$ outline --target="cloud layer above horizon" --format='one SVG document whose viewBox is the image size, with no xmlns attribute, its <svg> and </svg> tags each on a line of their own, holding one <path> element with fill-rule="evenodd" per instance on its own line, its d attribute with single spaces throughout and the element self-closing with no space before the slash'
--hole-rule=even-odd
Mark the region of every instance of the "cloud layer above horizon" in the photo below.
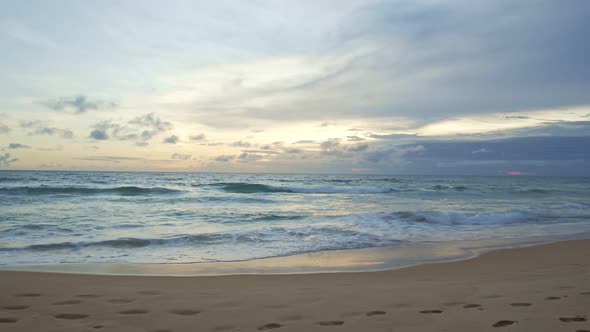
<svg viewBox="0 0 590 332">
<path fill-rule="evenodd" d="M 65 1 L 21 3 L 13 0 L 0 4 L 0 127 L 0 169 L 151 170 L 243 172 L 476 174 L 489 175 L 515 172 L 545 175 L 590 175 L 590 44 L 586 41 L 589 33 L 590 2 L 584 1 L 497 1 L 489 2 L 424 0 L 414 1 L 327 0 L 321 1 L 190 2 L 112 1 L 90 2 Z"/>
</svg>

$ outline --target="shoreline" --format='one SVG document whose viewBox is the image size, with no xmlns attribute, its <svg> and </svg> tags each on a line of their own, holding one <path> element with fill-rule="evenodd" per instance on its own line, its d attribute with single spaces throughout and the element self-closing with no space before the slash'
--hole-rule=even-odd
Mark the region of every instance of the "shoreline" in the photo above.
<svg viewBox="0 0 590 332">
<path fill-rule="evenodd" d="M 579 239 L 517 248 L 488 251 L 472 259 L 417 265 L 394 270 L 354 273 L 330 273 L 263 275 L 189 276 L 182 277 L 160 276 L 127 276 L 32 272 L 0 271 L 0 329 L 6 328 L 11 331 L 168 331 L 251 331 L 275 329 L 279 331 L 389 331 L 393 330 L 414 331 L 435 330 L 446 331 L 497 331 L 498 326 L 507 331 L 585 331 L 590 329 L 590 243 L 590 239 Z"/>
<path fill-rule="evenodd" d="M 0 266 L 0 271 L 35 272 L 100 275 L 130 276 L 206 276 L 243 275 L 267 275 L 366 272 L 388 271 L 427 264 L 452 262 L 477 258 L 485 253 L 499 250 L 535 246 L 571 240 L 590 239 L 590 233 L 585 232 L 576 234 L 553 236 L 540 236 L 524 238 L 467 240 L 457 241 L 414 243 L 405 243 L 394 246 L 337 250 L 329 250 L 247 260 L 185 263 L 67 263 Z"/>
</svg>

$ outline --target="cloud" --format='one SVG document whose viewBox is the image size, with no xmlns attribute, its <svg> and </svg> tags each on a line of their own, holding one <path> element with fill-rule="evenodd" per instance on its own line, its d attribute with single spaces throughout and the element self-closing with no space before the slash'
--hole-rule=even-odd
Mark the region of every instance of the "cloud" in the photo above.
<svg viewBox="0 0 590 332">
<path fill-rule="evenodd" d="M 341 139 L 337 138 L 332 138 L 334 139 L 329 139 L 320 143 L 321 154 L 326 155 L 342 155 L 343 151 L 340 143 Z"/>
<path fill-rule="evenodd" d="M 366 138 L 362 138 L 358 136 L 354 135 L 355 136 L 347 136 L 347 140 L 350 141 L 364 141 L 365 139 Z"/>
<path fill-rule="evenodd" d="M 254 153 L 271 154 L 278 154 L 281 152 L 274 150 L 270 150 L 262 149 L 258 150 L 254 149 L 249 149 L 247 150 L 242 150 L 242 152 L 250 153 Z"/>
<path fill-rule="evenodd" d="M 188 160 L 193 156 L 190 154 L 174 153 L 171 157 L 171 159 L 182 160 Z"/>
<path fill-rule="evenodd" d="M 352 152 L 359 152 L 367 150 L 369 147 L 369 145 L 367 144 L 361 144 L 357 145 L 354 145 L 346 147 L 346 150 Z"/>
<path fill-rule="evenodd" d="M 18 143 L 10 143 L 8 147 L 8 149 L 30 149 L 30 146 Z"/>
<path fill-rule="evenodd" d="M 66 139 L 72 139 L 74 136 L 73 131 L 68 129 L 64 129 L 53 127 L 38 127 L 31 133 L 28 134 L 33 135 L 42 135 L 57 136 Z"/>
<path fill-rule="evenodd" d="M 20 121 L 19 125 L 21 128 L 33 130 L 28 132 L 28 135 L 32 136 L 33 135 L 42 135 L 55 136 L 66 139 L 70 139 L 74 138 L 74 134 L 72 130 L 68 129 L 64 129 L 55 127 L 47 126 L 41 121 L 37 120 L 32 121 Z"/>
<path fill-rule="evenodd" d="M 415 153 L 419 154 L 426 149 L 423 145 L 406 145 L 404 146 L 396 146 L 369 151 L 362 155 L 363 159 L 372 163 L 384 163 L 398 164 L 406 162 L 403 157 L 408 154 Z"/>
<path fill-rule="evenodd" d="M 116 123 L 111 120 L 104 121 L 97 123 L 92 127 L 94 128 L 90 133 L 88 137 L 97 140 L 105 140 L 114 139 L 124 141 L 128 140 L 135 141 L 137 146 L 146 146 L 148 141 L 158 134 L 164 133 L 172 129 L 173 127 L 172 123 L 163 120 L 154 113 L 150 113 L 135 117 L 123 124 Z"/>
<path fill-rule="evenodd" d="M 4 134 L 10 132 L 11 130 L 11 128 L 10 128 L 6 125 L 4 123 L 0 122 L 0 134 Z"/>
<path fill-rule="evenodd" d="M 237 157 L 234 155 L 220 155 L 218 156 L 213 158 L 214 161 L 221 162 L 229 162 L 235 159 Z"/>
<path fill-rule="evenodd" d="M 95 129 L 93 130 L 92 130 L 89 136 L 94 139 L 97 140 L 107 140 L 109 137 L 107 130 L 103 129 Z"/>
<path fill-rule="evenodd" d="M 240 153 L 237 158 L 239 162 L 253 162 L 259 160 L 263 158 L 263 156 L 257 154 L 245 152 Z"/>
<path fill-rule="evenodd" d="M 239 147 L 248 148 L 252 146 L 252 144 L 248 142 L 242 141 L 238 141 L 231 143 L 230 146 L 235 147 Z"/>
<path fill-rule="evenodd" d="M 164 138 L 163 143 L 172 144 L 177 144 L 180 140 L 180 138 L 179 137 L 175 135 L 171 135 L 171 136 Z"/>
<path fill-rule="evenodd" d="M 10 167 L 12 163 L 13 163 L 19 160 L 18 158 L 11 158 L 11 154 L 9 153 L 5 153 L 4 155 L 0 155 L 0 166 Z"/>
<path fill-rule="evenodd" d="M 129 161 L 146 160 L 143 158 L 134 157 L 116 156 L 91 156 L 87 157 L 79 157 L 71 158 L 75 160 L 92 161 L 106 162 L 119 163 L 122 161 Z"/>
<path fill-rule="evenodd" d="M 85 113 L 90 110 L 107 110 L 116 108 L 118 106 L 116 102 L 107 100 L 90 100 L 86 95 L 78 95 L 71 97 L 61 97 L 56 99 L 52 99 L 39 102 L 39 104 L 56 111 L 61 111 L 74 114 L 80 114 Z"/>
<path fill-rule="evenodd" d="M 201 141 L 206 139 L 206 135 L 203 133 L 199 133 L 201 134 L 194 135 L 189 137 L 190 140 L 193 141 Z"/>
</svg>

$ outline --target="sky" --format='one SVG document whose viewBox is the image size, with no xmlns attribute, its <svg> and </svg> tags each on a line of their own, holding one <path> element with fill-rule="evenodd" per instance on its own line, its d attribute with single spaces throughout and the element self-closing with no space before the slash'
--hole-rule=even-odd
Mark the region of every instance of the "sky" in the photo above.
<svg viewBox="0 0 590 332">
<path fill-rule="evenodd" d="M 31 1 L 1 0 L 0 11 L 0 169 L 25 170 L 83 170 L 308 173 L 507 175 L 590 175 L 590 0 L 457 1 L 418 0 L 410 1 L 332 0 L 306 1 Z"/>
</svg>

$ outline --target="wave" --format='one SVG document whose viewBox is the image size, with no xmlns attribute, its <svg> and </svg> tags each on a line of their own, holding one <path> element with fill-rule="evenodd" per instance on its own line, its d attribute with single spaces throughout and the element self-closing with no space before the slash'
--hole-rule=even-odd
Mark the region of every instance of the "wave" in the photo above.
<svg viewBox="0 0 590 332">
<path fill-rule="evenodd" d="M 468 213 L 449 211 L 434 211 L 414 212 L 402 211 L 391 214 L 392 219 L 413 222 L 420 222 L 444 225 L 488 225 L 511 224 L 531 222 L 540 220 L 538 215 L 530 212 L 513 211 L 503 212 Z"/>
<path fill-rule="evenodd" d="M 339 193 L 348 194 L 366 194 L 389 193 L 396 190 L 392 188 L 368 186 L 343 187 L 341 186 L 326 186 L 304 187 L 280 186 L 274 186 L 262 184 L 250 183 L 217 183 L 210 185 L 221 187 L 225 192 L 234 193 L 241 193 L 245 194 L 250 193 L 298 193 L 321 194 L 335 194 Z"/>
<path fill-rule="evenodd" d="M 132 186 L 127 186 L 108 188 L 73 187 L 52 187 L 48 186 L 34 187 L 23 186 L 25 187 L 0 187 L 0 194 L 9 195 L 58 195 L 62 194 L 69 195 L 110 195 L 131 196 L 154 195 L 161 195 L 178 193 L 182 192 L 179 190 L 159 187 L 147 188 Z"/>
<path fill-rule="evenodd" d="M 363 248 L 396 243 L 397 241 L 383 238 L 381 236 L 364 232 L 328 226 L 304 226 L 295 228 L 273 227 L 257 230 L 195 234 L 180 234 L 158 238 L 123 238 L 84 242 L 67 242 L 35 244 L 22 247 L 8 247 L 0 248 L 0 252 L 16 252 L 23 251 L 36 252 L 57 251 L 61 250 L 74 251 L 87 248 L 132 249 L 152 246 L 175 247 L 206 247 L 216 245 L 230 246 L 235 245 L 258 246 L 262 243 L 272 243 L 272 242 L 305 244 L 308 249 L 318 250 L 331 249 L 342 249 Z M 310 244 L 314 248 L 309 248 Z"/>
</svg>

